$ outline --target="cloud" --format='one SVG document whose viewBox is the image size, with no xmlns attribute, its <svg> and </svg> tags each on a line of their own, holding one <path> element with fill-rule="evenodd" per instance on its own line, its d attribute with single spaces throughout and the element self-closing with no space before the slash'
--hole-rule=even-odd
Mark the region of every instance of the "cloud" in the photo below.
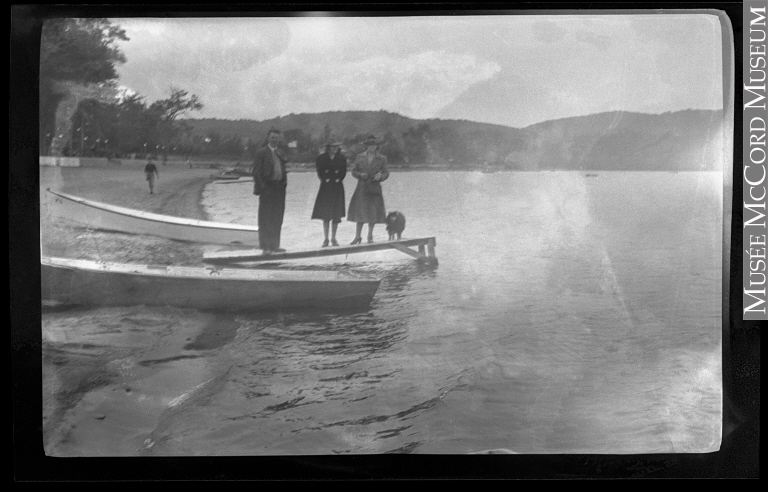
<svg viewBox="0 0 768 492">
<path fill-rule="evenodd" d="M 721 105 L 720 58 L 720 29 L 714 16 L 683 15 L 491 16 L 441 17 L 305 17 L 237 19 L 132 19 L 125 21 L 130 41 L 122 45 L 129 62 L 119 68 L 121 83 L 152 101 L 168 96 L 170 86 L 177 86 L 199 96 L 206 107 L 197 117 L 264 119 L 291 113 L 349 110 L 386 110 L 417 118 L 456 117 L 521 126 L 547 119 L 614 109 L 635 110 L 652 107 L 662 111 L 690 108 L 709 108 Z"/>
<path fill-rule="evenodd" d="M 473 84 L 491 78 L 499 69 L 498 65 L 488 62 L 480 62 L 470 55 L 456 55 L 443 52 L 425 52 L 398 58 L 382 56 L 339 63 L 329 63 L 319 60 L 312 64 L 286 53 L 251 69 L 246 76 L 235 79 L 219 76 L 208 77 L 214 82 L 205 87 L 208 94 L 201 94 L 204 101 L 209 97 L 215 100 L 219 112 L 232 118 L 266 118 L 291 113 L 330 111 L 351 108 L 362 110 L 377 110 L 382 108 L 417 118 L 428 118 L 441 108 L 451 102 Z"/>
<path fill-rule="evenodd" d="M 197 115 L 210 117 L 263 119 L 289 113 L 351 109 L 385 109 L 416 117 L 430 117 L 473 84 L 491 77 L 501 68 L 495 62 L 483 61 L 469 53 L 457 53 L 446 50 L 424 50 L 415 54 L 412 40 L 387 43 L 388 49 L 376 41 L 378 30 L 371 28 L 372 19 L 340 19 L 322 18 L 284 19 L 142 19 L 118 21 L 126 30 L 131 40 L 121 46 L 129 60 L 125 67 L 120 67 L 121 83 L 152 101 L 168 96 L 171 85 L 184 88 L 202 99 L 206 109 Z M 396 28 L 396 23 L 378 20 L 379 24 Z"/>
<path fill-rule="evenodd" d="M 678 46 L 685 47 L 703 36 L 708 37 L 715 33 L 719 33 L 719 22 L 716 16 L 699 14 L 660 14 L 658 15 L 638 15 L 629 18 L 628 26 L 638 37 L 642 42 L 667 45 L 671 47 Z"/>
<path fill-rule="evenodd" d="M 599 34 L 589 31 L 582 29 L 576 31 L 574 35 L 577 40 L 586 43 L 593 45 L 599 49 L 604 50 L 608 49 L 612 44 L 610 36 L 603 34 Z"/>
<path fill-rule="evenodd" d="M 125 28 L 130 40 L 120 45 L 128 60 L 127 64 L 118 68 L 123 84 L 135 90 L 153 100 L 167 95 L 167 88 L 173 85 L 185 87 L 210 84 L 209 77 L 245 72 L 269 59 L 279 55 L 287 49 L 290 37 L 287 25 L 279 20 L 261 20 L 257 27 L 248 19 L 178 19 L 172 22 L 160 19 L 143 19 L 139 20 L 115 20 Z"/>
<path fill-rule="evenodd" d="M 567 35 L 568 31 L 562 27 L 562 23 L 558 23 L 550 20 L 537 20 L 531 24 L 531 28 L 534 38 L 538 41 L 546 44 L 555 43 L 563 40 L 563 38 Z"/>
<path fill-rule="evenodd" d="M 559 102 L 551 91 L 535 81 L 530 81 L 515 72 L 505 72 L 497 75 L 491 79 L 474 85 L 437 113 L 435 117 L 451 119 L 462 119 L 519 127 L 523 127 L 533 122 L 549 119 L 547 115 L 556 114 Z"/>
</svg>

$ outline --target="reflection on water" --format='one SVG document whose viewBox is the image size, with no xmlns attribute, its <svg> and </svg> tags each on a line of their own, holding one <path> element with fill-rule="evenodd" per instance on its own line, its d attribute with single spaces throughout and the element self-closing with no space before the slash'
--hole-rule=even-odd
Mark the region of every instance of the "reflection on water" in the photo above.
<svg viewBox="0 0 768 492">
<path fill-rule="evenodd" d="M 342 367 L 355 361 L 370 357 L 375 357 L 377 353 L 390 349 L 405 338 L 405 322 L 386 320 L 369 313 L 360 314 L 340 316 L 323 316 L 327 319 L 317 320 L 315 316 L 284 315 L 263 318 L 255 317 L 248 320 L 244 326 L 258 342 L 257 353 L 264 353 L 268 357 L 278 360 L 287 367 L 308 365 L 315 370 L 330 367 Z M 332 360 L 331 366 L 325 366 Z"/>
<path fill-rule="evenodd" d="M 175 404 L 166 409 L 140 449 L 146 455 L 268 455 L 392 453 L 621 453 L 711 451 L 719 446 L 721 412 L 720 363 L 722 176 L 717 173 L 601 173 L 600 179 L 587 179 L 578 173 L 394 173 L 387 182 L 385 200 L 408 217 L 407 237 L 436 236 L 439 267 L 422 266 L 400 252 L 390 251 L 258 265 L 253 268 L 325 269 L 381 278 L 381 285 L 369 307 L 355 310 L 281 311 L 215 316 L 204 329 L 181 344 L 183 351 L 162 350 L 142 358 L 142 369 L 164 368 L 167 379 L 188 364 L 199 372 L 194 384 L 165 398 Z M 287 206 L 283 240 L 287 247 L 301 249 L 316 246 L 319 228 L 307 230 L 313 200 L 296 199 Z M 248 223 L 255 213 L 255 198 L 247 191 L 209 189 L 205 198 L 234 221 Z M 288 188 L 293 197 L 315 196 L 315 177 L 295 174 Z M 197 314 L 178 313 L 178 326 L 185 327 Z M 354 231 L 353 223 L 339 226 L 340 239 Z"/>
</svg>

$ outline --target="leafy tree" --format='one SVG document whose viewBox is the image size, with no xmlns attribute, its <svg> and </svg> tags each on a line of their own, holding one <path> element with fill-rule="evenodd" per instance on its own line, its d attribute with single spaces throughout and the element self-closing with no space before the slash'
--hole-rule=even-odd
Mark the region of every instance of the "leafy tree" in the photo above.
<svg viewBox="0 0 768 492">
<path fill-rule="evenodd" d="M 245 145 L 246 150 L 245 151 L 247 155 L 249 158 L 253 158 L 258 148 L 257 142 L 254 142 L 252 138 L 249 137 Z"/>
<path fill-rule="evenodd" d="M 244 149 L 240 138 L 233 135 L 231 135 L 223 139 L 219 147 L 219 153 L 235 157 L 240 157 L 243 153 Z"/>
<path fill-rule="evenodd" d="M 461 167 L 472 161 L 474 157 L 467 145 L 465 141 L 454 128 L 448 127 L 440 127 L 431 132 L 430 141 L 437 153 L 443 159 L 448 162 L 451 167 Z"/>
<path fill-rule="evenodd" d="M 41 80 L 50 81 L 72 81 L 84 84 L 92 83 L 97 84 L 118 79 L 114 64 L 126 62 L 125 57 L 114 44 L 118 40 L 128 40 L 124 30 L 111 24 L 107 19 L 96 18 L 92 19 L 53 19 L 46 21 L 42 31 L 41 40 L 40 73 Z"/>
<path fill-rule="evenodd" d="M 40 141 L 46 143 L 46 148 L 40 151 L 46 151 L 52 136 L 56 131 L 56 112 L 61 102 L 68 94 L 62 83 L 113 85 L 118 76 L 114 65 L 125 62 L 125 57 L 115 45 L 117 40 L 128 40 L 124 30 L 101 18 L 85 19 L 48 19 L 42 29 L 40 56 Z"/>
<path fill-rule="evenodd" d="M 103 104 L 93 99 L 86 99 L 79 104 L 76 112 L 72 118 L 73 127 L 70 142 L 77 155 L 106 155 L 108 151 L 108 146 L 117 144 L 116 137 L 118 133 L 115 106 Z"/>
<path fill-rule="evenodd" d="M 403 162 L 404 155 L 400 144 L 391 131 L 387 131 L 383 137 L 384 143 L 381 145 L 380 152 L 387 157 L 388 161 L 392 163 L 399 163 Z"/>
<path fill-rule="evenodd" d="M 426 123 L 419 123 L 416 128 L 410 126 L 403 134 L 403 139 L 404 153 L 409 162 L 414 163 L 423 163 L 427 162 L 429 155 L 429 150 L 427 140 L 431 132 L 429 125 Z"/>
<path fill-rule="evenodd" d="M 218 153 L 220 144 L 222 139 L 220 134 L 215 131 L 209 131 L 206 135 L 202 140 L 202 153 L 211 155 Z"/>
<path fill-rule="evenodd" d="M 312 140 L 311 134 L 305 132 L 300 129 L 290 129 L 283 132 L 283 141 L 286 145 L 291 142 L 295 141 L 296 143 L 295 151 L 300 153 L 307 152 L 314 149 L 315 147 Z"/>
<path fill-rule="evenodd" d="M 185 125 L 176 124 L 176 119 L 180 116 L 190 111 L 196 111 L 201 110 L 204 106 L 197 95 L 189 95 L 188 91 L 175 87 L 171 87 L 170 92 L 170 96 L 166 99 L 156 101 L 149 106 L 148 111 L 153 118 L 156 137 L 163 149 L 163 157 L 167 157 L 167 151 L 170 147 L 172 143 L 183 131 Z"/>
<path fill-rule="evenodd" d="M 137 95 L 127 95 L 115 106 L 117 127 L 119 127 L 119 136 L 115 137 L 117 150 L 121 153 L 139 152 L 149 136 L 145 125 L 147 120 L 146 107 L 142 97 Z"/>
<path fill-rule="evenodd" d="M 171 87 L 170 91 L 171 93 L 169 98 L 156 101 L 150 105 L 150 111 L 156 111 L 164 121 L 173 122 L 180 116 L 189 111 L 196 111 L 200 110 L 204 107 L 197 95 L 189 95 L 188 91 L 175 87 Z"/>
</svg>

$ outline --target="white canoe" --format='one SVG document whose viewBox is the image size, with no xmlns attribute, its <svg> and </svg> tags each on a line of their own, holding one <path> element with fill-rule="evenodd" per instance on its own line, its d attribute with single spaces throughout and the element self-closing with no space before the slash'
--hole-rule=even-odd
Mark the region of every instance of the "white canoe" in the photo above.
<svg viewBox="0 0 768 492">
<path fill-rule="evenodd" d="M 250 245 L 259 247 L 258 226 L 211 222 L 163 215 L 116 206 L 93 201 L 50 190 L 46 191 L 52 200 L 52 210 L 54 214 L 96 229 L 137 234 L 146 234 L 175 240 L 224 245 Z"/>
<path fill-rule="evenodd" d="M 220 269 L 208 267 L 157 266 L 44 257 L 41 261 L 41 287 L 43 300 L 59 303 L 98 306 L 165 305 L 206 310 L 244 311 L 283 308 L 344 308 L 365 306 L 369 304 L 380 284 L 380 279 L 357 277 L 347 273 L 334 271 L 263 270 L 249 269 Z"/>
<path fill-rule="evenodd" d="M 225 179 L 221 180 L 213 181 L 214 184 L 231 184 L 236 183 L 234 184 L 243 183 L 253 183 L 253 178 L 251 177 L 241 177 L 237 179 Z"/>
</svg>

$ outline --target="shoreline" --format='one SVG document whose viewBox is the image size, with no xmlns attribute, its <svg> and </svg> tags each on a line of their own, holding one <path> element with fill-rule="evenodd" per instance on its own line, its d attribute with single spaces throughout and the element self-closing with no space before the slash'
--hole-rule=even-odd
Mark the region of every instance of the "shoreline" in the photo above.
<svg viewBox="0 0 768 492">
<path fill-rule="evenodd" d="M 157 388 L 174 395 L 188 392 L 218 374 L 218 369 L 195 364 L 195 359 L 181 360 L 190 350 L 212 350 L 235 337 L 238 325 L 231 316 L 200 312 L 193 317 L 185 316 L 183 310 L 134 307 L 124 308 L 50 307 L 43 305 L 41 318 L 43 395 L 42 421 L 44 450 L 47 456 L 137 456 L 142 454 L 144 440 L 159 424 L 162 413 L 169 408 Z M 201 220 L 209 219 L 202 204 L 204 187 L 211 182 L 210 170 L 168 165 L 159 167 L 160 180 L 156 181 L 155 194 L 150 195 L 141 164 L 69 168 L 40 166 L 40 245 L 42 255 L 132 263 L 201 265 L 205 245 L 145 236 L 91 230 L 56 218 L 45 202 L 46 187 L 97 201 L 140 210 Z M 177 360 L 176 364 L 150 364 L 146 361 Z"/>
<path fill-rule="evenodd" d="M 144 162 L 140 161 L 126 165 L 112 165 L 77 167 L 54 167 L 40 166 L 40 188 L 42 192 L 47 187 L 77 196 L 114 205 L 168 215 L 174 215 L 207 221 L 207 215 L 202 205 L 202 195 L 205 185 L 211 181 L 209 169 L 189 169 L 182 165 L 158 167 L 160 177 L 156 182 L 156 196 L 150 195 L 143 172 Z"/>
<path fill-rule="evenodd" d="M 127 263 L 201 266 L 205 245 L 171 240 L 154 237 L 93 230 L 56 218 L 47 203 L 46 188 L 113 205 L 160 214 L 199 220 L 208 220 L 208 216 L 202 203 L 204 187 L 211 182 L 209 170 L 168 165 L 159 167 L 159 178 L 155 184 L 155 194 L 150 194 L 143 170 L 144 162 L 129 165 L 82 167 L 40 167 L 40 242 L 42 255 Z"/>
</svg>

